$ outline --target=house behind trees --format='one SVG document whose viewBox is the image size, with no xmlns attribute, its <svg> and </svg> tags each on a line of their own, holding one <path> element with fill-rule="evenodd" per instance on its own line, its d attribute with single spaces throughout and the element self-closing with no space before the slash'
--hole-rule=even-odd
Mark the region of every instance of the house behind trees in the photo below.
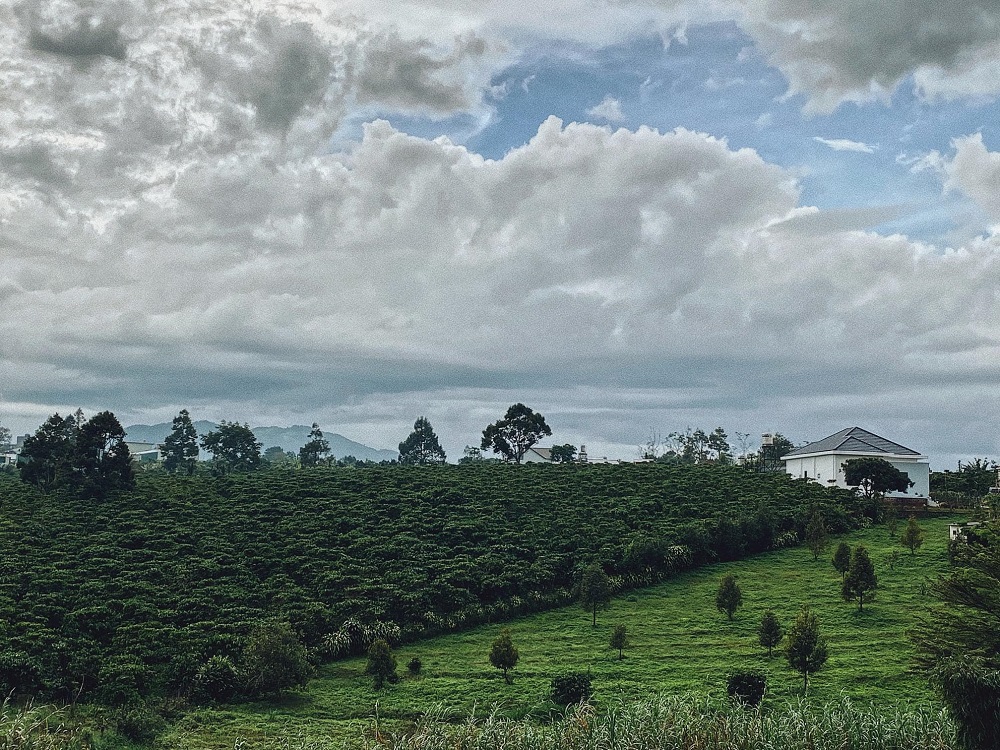
<svg viewBox="0 0 1000 750">
<path fill-rule="evenodd" d="M 791 451 L 782 457 L 786 472 L 793 477 L 808 479 L 826 486 L 850 489 L 846 482 L 843 465 L 847 460 L 865 457 L 881 458 L 906 475 L 913 484 L 907 492 L 888 492 L 887 497 L 927 499 L 929 495 L 929 469 L 928 456 L 858 427 L 851 427 Z"/>
</svg>

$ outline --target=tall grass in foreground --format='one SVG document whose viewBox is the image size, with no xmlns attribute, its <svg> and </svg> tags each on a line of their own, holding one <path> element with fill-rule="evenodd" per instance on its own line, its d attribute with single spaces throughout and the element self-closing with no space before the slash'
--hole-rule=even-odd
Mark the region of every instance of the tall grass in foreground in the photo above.
<svg viewBox="0 0 1000 750">
<path fill-rule="evenodd" d="M 82 736 L 78 730 L 64 723 L 62 711 L 51 707 L 19 707 L 6 700 L 0 706 L 0 750 L 83 750 L 91 746 Z"/>
<path fill-rule="evenodd" d="M 588 704 L 569 708 L 562 717 L 550 723 L 506 719 L 495 715 L 481 720 L 471 719 L 457 723 L 443 711 L 431 712 L 408 729 L 386 731 L 377 722 L 361 741 L 362 750 L 958 750 L 954 726 L 942 710 L 857 705 L 848 699 L 823 705 L 812 705 L 804 701 L 765 711 L 749 710 L 717 700 L 670 696 L 620 705 L 600 714 Z M 341 742 L 327 744 L 322 738 L 296 738 L 261 743 L 237 742 L 236 750 L 322 750 L 344 746 Z"/>
<path fill-rule="evenodd" d="M 600 715 L 587 704 L 569 709 L 563 718 L 549 725 L 495 718 L 449 726 L 433 715 L 420 721 L 413 732 L 388 735 L 377 734 L 366 743 L 366 750 L 604 750 L 918 750 L 951 750 L 956 747 L 954 728 L 942 711 L 857 706 L 849 700 L 815 707 L 804 701 L 780 709 L 760 712 L 707 699 L 666 697 L 616 707 Z"/>
</svg>

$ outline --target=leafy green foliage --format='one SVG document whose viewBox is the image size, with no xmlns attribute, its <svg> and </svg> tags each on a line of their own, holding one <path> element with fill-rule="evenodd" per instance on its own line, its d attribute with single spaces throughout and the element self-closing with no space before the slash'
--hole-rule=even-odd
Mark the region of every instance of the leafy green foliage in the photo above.
<svg viewBox="0 0 1000 750">
<path fill-rule="evenodd" d="M 948 470 L 930 473 L 930 491 L 934 499 L 938 501 L 944 500 L 954 507 L 972 507 L 978 503 L 982 497 L 988 494 L 990 488 L 996 485 L 998 463 L 993 459 L 976 457 L 970 461 L 960 462 L 957 471 Z"/>
<path fill-rule="evenodd" d="M 813 555 L 814 560 L 818 559 L 819 555 L 825 551 L 828 545 L 829 537 L 822 515 L 817 508 L 813 508 L 811 512 L 810 519 L 805 530 L 805 537 L 806 543 Z"/>
<path fill-rule="evenodd" d="M 932 590 L 942 602 L 930 612 L 928 619 L 910 632 L 916 644 L 920 663 L 927 669 L 959 726 L 959 735 L 969 750 L 983 750 L 997 747 L 1000 730 L 1000 530 L 994 522 L 951 543 L 952 570 L 932 585 Z"/>
<path fill-rule="evenodd" d="M 827 660 L 828 654 L 826 643 L 820 633 L 818 617 L 813 613 L 807 605 L 803 605 L 795 621 L 787 634 L 786 655 L 789 665 L 804 676 L 804 690 L 808 691 L 809 676 L 820 670 Z"/>
<path fill-rule="evenodd" d="M 249 697 L 274 696 L 287 689 L 304 686 L 313 672 L 305 647 L 287 622 L 269 621 L 256 624 L 248 635 L 240 663 L 244 679 L 244 690 Z"/>
<path fill-rule="evenodd" d="M 503 628 L 498 636 L 492 643 L 488 658 L 491 665 L 495 668 L 501 670 L 505 681 L 510 683 L 511 679 L 509 675 L 510 670 L 515 668 L 519 660 L 519 653 L 512 641 L 511 631 L 507 628 Z"/>
<path fill-rule="evenodd" d="M 911 515 L 908 520 L 907 525 L 900 540 L 902 544 L 910 549 L 911 555 L 915 554 L 915 550 L 923 545 L 924 535 L 915 517 Z"/>
<path fill-rule="evenodd" d="M 619 654 L 619 660 L 624 659 L 623 650 L 630 646 L 627 633 L 627 627 L 623 624 L 618 624 L 613 628 L 609 644 L 612 649 L 618 650 Z"/>
<path fill-rule="evenodd" d="M 995 750 L 1000 744 L 1000 670 L 987 667 L 983 657 L 973 654 L 966 657 L 946 659 L 937 664 L 932 676 L 957 724 L 959 740 L 966 750 Z"/>
<path fill-rule="evenodd" d="M 421 416 L 415 421 L 413 430 L 407 438 L 398 445 L 400 463 L 417 465 L 442 464 L 446 462 L 446 454 L 440 444 L 431 424 L 426 417 Z"/>
<path fill-rule="evenodd" d="M 612 595 L 610 580 L 600 564 L 595 562 L 586 567 L 581 575 L 579 586 L 579 601 L 584 610 L 592 613 L 592 626 L 596 628 L 596 617 L 598 609 L 604 609 L 610 606 Z"/>
<path fill-rule="evenodd" d="M 869 499 L 880 498 L 890 491 L 906 492 L 913 484 L 904 473 L 882 458 L 872 457 L 862 457 L 845 461 L 843 465 L 845 482 L 849 486 L 859 488 L 863 495 Z"/>
<path fill-rule="evenodd" d="M 125 442 L 125 432 L 113 413 L 104 410 L 85 422 L 81 411 L 74 416 L 63 418 L 55 413 L 31 436 L 26 439 L 21 452 L 20 474 L 23 481 L 34 485 L 45 492 L 62 488 L 101 499 L 114 491 L 131 489 L 135 483 L 130 452 Z"/>
<path fill-rule="evenodd" d="M 577 450 L 576 446 L 567 443 L 562 445 L 554 445 L 551 449 L 550 455 L 553 462 L 558 463 L 572 463 L 576 460 Z"/>
<path fill-rule="evenodd" d="M 728 620 L 732 621 L 736 611 L 743 604 L 742 592 L 738 584 L 734 574 L 725 574 L 721 580 L 716 596 L 716 606 L 719 611 L 727 615 Z"/>
<path fill-rule="evenodd" d="M 374 688 L 381 689 L 386 682 L 393 683 L 398 682 L 397 667 L 397 662 L 389 644 L 384 639 L 377 639 L 371 645 L 368 651 L 365 673 L 373 678 Z"/>
<path fill-rule="evenodd" d="M 325 438 L 322 431 L 317 423 L 313 423 L 310 432 L 308 436 L 309 440 L 299 451 L 299 456 L 300 462 L 303 467 L 311 467 L 319 465 L 329 457 L 330 453 L 330 448 L 329 443 Z"/>
<path fill-rule="evenodd" d="M 773 650 L 781 641 L 784 635 L 784 629 L 777 617 L 773 611 L 768 610 L 763 616 L 758 631 L 758 643 L 768 649 L 768 658 L 771 658 Z"/>
<path fill-rule="evenodd" d="M 730 698 L 745 706 L 752 707 L 759 706 L 765 694 L 767 682 L 765 674 L 758 670 L 738 670 L 729 674 L 727 678 L 727 692 Z"/>
<path fill-rule="evenodd" d="M 873 563 L 865 546 L 859 545 L 851 552 L 851 562 L 842 585 L 842 595 L 845 601 L 858 601 L 859 610 L 863 610 L 863 605 L 866 598 L 870 601 L 875 599 L 878 584 Z"/>
<path fill-rule="evenodd" d="M 260 466 L 262 444 L 258 442 L 248 424 L 242 424 L 222 420 L 216 430 L 210 431 L 201 438 L 201 447 L 213 454 L 214 460 L 221 473 L 250 471 Z"/>
<path fill-rule="evenodd" d="M 552 433 L 543 416 L 521 403 L 516 403 L 508 409 L 503 419 L 487 426 L 483 433 L 481 444 L 481 450 L 491 450 L 508 461 L 520 463 L 525 452 L 539 441 L 544 436 L 550 436 Z"/>
<path fill-rule="evenodd" d="M 835 551 L 832 561 L 834 569 L 842 574 L 842 580 L 846 578 L 846 574 L 850 567 L 850 562 L 851 552 L 850 547 L 847 543 L 842 541 L 838 545 Z"/>
<path fill-rule="evenodd" d="M 592 679 L 590 675 L 584 672 L 570 672 L 555 676 L 551 683 L 550 696 L 553 702 L 559 705 L 566 706 L 589 700 L 592 694 Z"/>
<path fill-rule="evenodd" d="M 178 471 L 190 475 L 194 474 L 199 454 L 198 439 L 197 432 L 187 410 L 183 408 L 173 420 L 171 433 L 166 437 L 160 448 L 163 453 L 163 465 L 166 470 L 171 473 Z"/>
<path fill-rule="evenodd" d="M 236 666 L 228 656 L 216 655 L 209 658 L 195 675 L 194 698 L 211 702 L 228 702 L 236 696 L 240 688 L 240 676 Z"/>
<path fill-rule="evenodd" d="M 225 475 L 139 474 L 135 490 L 112 494 L 99 503 L 81 502 L 63 492 L 43 493 L 13 477 L 0 475 L 0 546 L 5 552 L 0 572 L 0 617 L 6 625 L 3 653 L 23 654 L 34 671 L 20 683 L 26 694 L 64 703 L 107 696 L 113 701 L 192 692 L 199 670 L 215 655 L 238 664 L 248 634 L 255 624 L 269 618 L 286 619 L 301 643 L 330 658 L 364 653 L 375 637 L 394 644 L 575 602 L 579 571 L 594 559 L 603 560 L 615 591 L 652 584 L 704 564 L 774 548 L 778 539 L 799 529 L 805 509 L 816 503 L 840 532 L 851 527 L 856 510 L 854 496 L 776 475 L 756 475 L 733 467 L 644 464 L 620 466 L 514 466 L 485 462 L 426 471 L 416 467 L 394 466 Z"/>
</svg>

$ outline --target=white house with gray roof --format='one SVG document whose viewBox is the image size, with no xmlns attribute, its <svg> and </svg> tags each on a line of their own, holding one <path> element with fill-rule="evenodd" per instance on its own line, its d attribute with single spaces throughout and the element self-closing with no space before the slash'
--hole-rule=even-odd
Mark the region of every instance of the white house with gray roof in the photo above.
<svg viewBox="0 0 1000 750">
<path fill-rule="evenodd" d="M 882 458 L 906 475 L 913 484 L 906 493 L 890 492 L 889 496 L 916 498 L 929 498 L 929 468 L 928 457 L 908 448 L 858 427 L 851 427 L 823 439 L 795 449 L 782 457 L 787 473 L 793 477 L 809 479 L 823 485 L 847 488 L 842 464 L 851 459 L 865 457 Z"/>
</svg>

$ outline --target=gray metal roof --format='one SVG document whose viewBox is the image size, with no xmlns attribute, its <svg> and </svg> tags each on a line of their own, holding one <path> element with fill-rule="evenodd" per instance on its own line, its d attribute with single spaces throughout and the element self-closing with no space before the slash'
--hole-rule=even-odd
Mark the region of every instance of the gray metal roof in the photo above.
<svg viewBox="0 0 1000 750">
<path fill-rule="evenodd" d="M 847 453 L 861 453 L 879 455 L 900 455 L 921 456 L 918 452 L 881 437 L 859 427 L 851 427 L 843 430 L 820 440 L 795 449 L 787 454 L 782 458 L 788 458 L 796 456 L 830 452 Z"/>
</svg>

